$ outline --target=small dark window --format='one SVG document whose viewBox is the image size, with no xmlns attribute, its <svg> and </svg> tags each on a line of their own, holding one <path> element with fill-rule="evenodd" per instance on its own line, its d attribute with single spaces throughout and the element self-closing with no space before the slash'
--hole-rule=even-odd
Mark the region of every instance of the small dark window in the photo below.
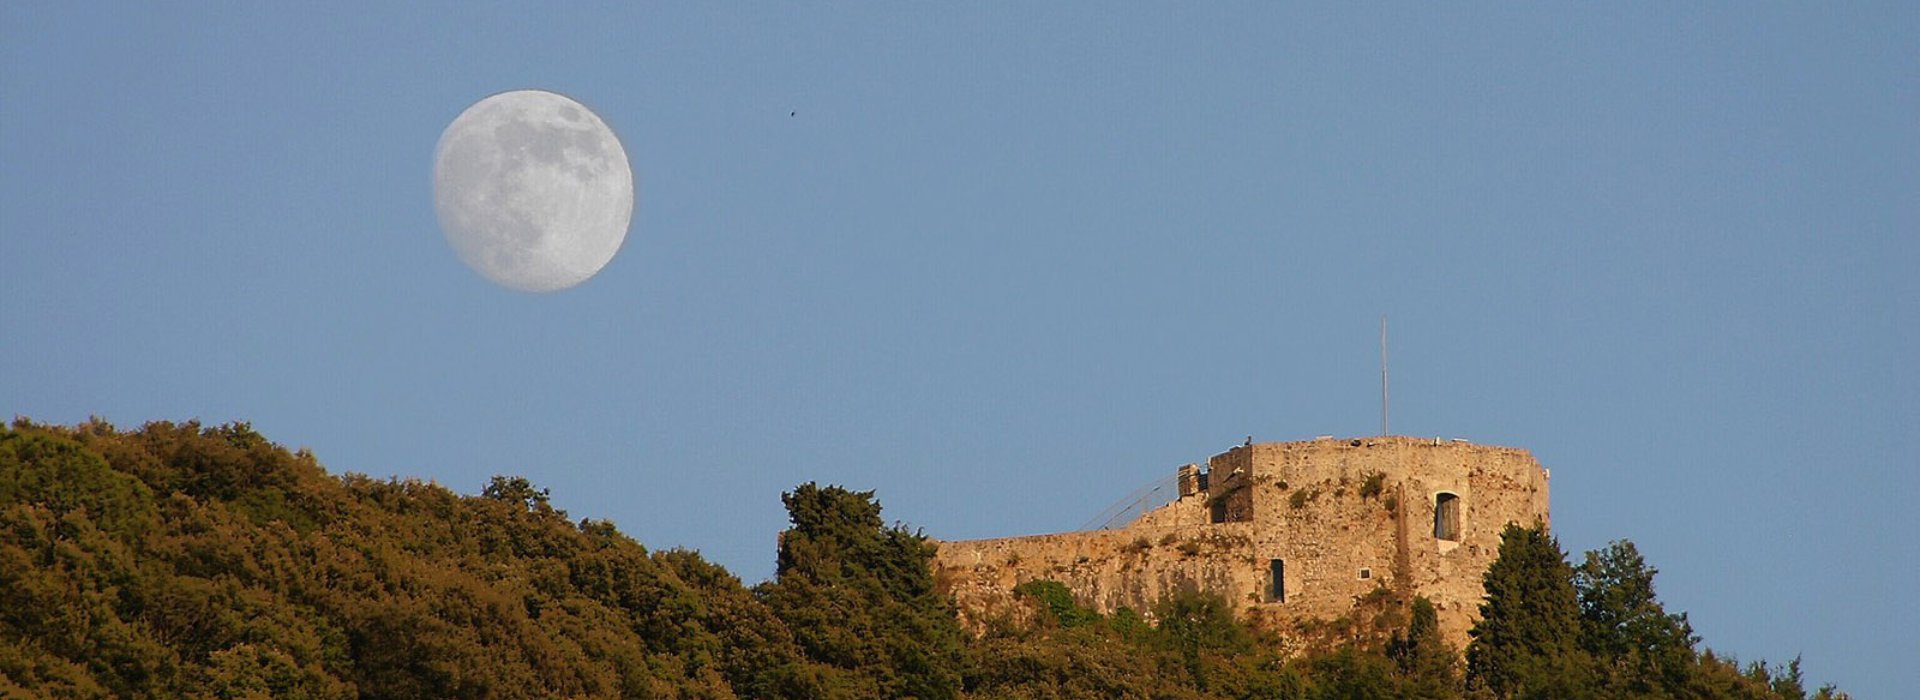
<svg viewBox="0 0 1920 700">
<path fill-rule="evenodd" d="M 1227 503 L 1225 497 L 1215 497 L 1210 506 L 1210 522 L 1215 523 L 1223 523 L 1227 522 Z"/>
<path fill-rule="evenodd" d="M 1285 602 L 1285 581 L 1284 574 L 1285 570 L 1284 559 L 1271 559 L 1270 564 L 1270 580 L 1268 590 L 1268 602 Z"/>
<path fill-rule="evenodd" d="M 1361 568 L 1359 571 L 1359 579 L 1366 580 L 1371 578 L 1371 572 L 1370 568 Z"/>
<path fill-rule="evenodd" d="M 1441 493 L 1436 496 L 1434 522 L 1434 538 L 1456 541 L 1460 541 L 1461 526 L 1460 507 L 1458 495 L 1449 493 Z"/>
</svg>

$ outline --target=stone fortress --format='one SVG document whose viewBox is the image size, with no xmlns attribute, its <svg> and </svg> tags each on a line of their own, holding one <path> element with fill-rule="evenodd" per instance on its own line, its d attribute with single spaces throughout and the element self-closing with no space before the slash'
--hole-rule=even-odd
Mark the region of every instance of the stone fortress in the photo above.
<svg viewBox="0 0 1920 700">
<path fill-rule="evenodd" d="M 1118 528 L 1045 535 L 940 543 L 934 571 L 971 627 L 997 614 L 1019 610 L 1011 589 L 1027 580 L 1054 580 L 1067 586 L 1080 604 L 1109 614 L 1124 606 L 1147 615 L 1163 596 L 1187 587 L 1222 596 L 1239 615 L 1288 625 L 1346 617 L 1369 595 L 1425 596 L 1435 605 L 1443 638 L 1463 649 L 1483 598 L 1482 576 L 1497 556 L 1501 531 L 1509 523 L 1549 522 L 1548 474 L 1527 451 L 1438 438 L 1382 437 L 1246 444 L 1178 470 L 1178 498 Z"/>
</svg>

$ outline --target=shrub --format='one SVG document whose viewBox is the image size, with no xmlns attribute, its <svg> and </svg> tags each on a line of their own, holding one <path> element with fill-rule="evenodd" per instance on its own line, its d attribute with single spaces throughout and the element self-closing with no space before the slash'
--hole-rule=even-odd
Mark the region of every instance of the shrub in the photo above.
<svg viewBox="0 0 1920 700">
<path fill-rule="evenodd" d="M 1090 609 L 1081 607 L 1076 604 L 1069 589 L 1060 582 L 1041 579 L 1037 579 L 1017 585 L 1014 589 L 1014 594 L 1034 598 L 1057 620 L 1062 627 L 1076 627 L 1099 621 L 1101 617 L 1098 613 Z"/>
<path fill-rule="evenodd" d="M 1367 474 L 1359 491 L 1360 496 L 1364 498 L 1370 498 L 1380 495 L 1383 491 L 1384 474 L 1377 471 Z"/>
</svg>

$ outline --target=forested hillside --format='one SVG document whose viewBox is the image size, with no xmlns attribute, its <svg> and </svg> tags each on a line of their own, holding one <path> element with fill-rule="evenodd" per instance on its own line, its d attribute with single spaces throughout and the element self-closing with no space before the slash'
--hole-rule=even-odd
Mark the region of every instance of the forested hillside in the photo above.
<svg viewBox="0 0 1920 700">
<path fill-rule="evenodd" d="M 1652 594 L 1652 569 L 1623 541 L 1572 566 L 1549 535 L 1510 527 L 1488 582 L 1486 616 L 1469 650 L 1443 649 L 1434 636 L 1432 606 L 1382 591 L 1354 617 L 1309 629 L 1268 630 L 1236 622 L 1224 602 L 1192 592 L 1163 602 L 1154 610 L 1102 616 L 1076 606 L 1065 588 L 1049 581 L 1023 585 L 1032 615 L 998 621 L 980 638 L 963 634 L 927 566 L 935 546 L 918 532 L 887 524 L 871 494 L 805 483 L 783 497 L 793 523 L 780 539 L 776 580 L 752 587 L 691 551 L 648 549 L 604 522 L 570 519 L 543 490 L 518 477 L 496 477 L 475 497 L 422 481 L 329 475 L 310 454 L 288 452 L 243 425 L 153 424 L 125 433 L 98 421 L 70 428 L 19 421 L 0 432 L 0 697 L 397 698 L 693 697 L 882 698 L 1261 698 L 1646 697 L 1805 698 L 1797 665 L 1741 664 L 1700 651 L 1684 616 L 1667 614 Z"/>
</svg>

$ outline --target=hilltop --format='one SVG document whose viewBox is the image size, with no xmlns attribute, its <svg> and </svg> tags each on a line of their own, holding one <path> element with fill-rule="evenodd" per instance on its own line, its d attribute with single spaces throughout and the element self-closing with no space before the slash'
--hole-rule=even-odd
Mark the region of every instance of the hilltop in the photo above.
<svg viewBox="0 0 1920 700">
<path fill-rule="evenodd" d="M 69 427 L 18 421 L 0 433 L 0 695 L 33 697 L 376 698 L 455 697 L 930 697 L 1276 698 L 1530 696 L 1807 698 L 1796 665 L 1742 664 L 1699 650 L 1683 615 L 1668 615 L 1652 595 L 1652 572 L 1626 542 L 1593 554 L 1575 568 L 1543 529 L 1508 528 L 1487 579 L 1488 605 L 1465 655 L 1436 636 L 1433 606 L 1424 599 L 1371 601 L 1303 652 L 1282 654 L 1286 632 L 1236 620 L 1223 600 L 1190 590 L 1173 592 L 1144 611 L 1083 608 L 1060 583 L 1035 579 L 1021 586 L 1019 613 L 986 622 L 980 635 L 964 633 L 931 564 L 937 546 L 920 532 L 886 524 L 871 493 L 805 483 L 782 497 L 793 522 L 780 538 L 776 579 L 753 587 L 689 550 L 651 550 L 605 521 L 570 518 L 548 492 L 520 477 L 496 476 L 472 497 L 420 480 L 329 474 L 311 453 L 276 446 L 244 424 L 153 423 L 126 432 L 99 420 Z"/>
</svg>

